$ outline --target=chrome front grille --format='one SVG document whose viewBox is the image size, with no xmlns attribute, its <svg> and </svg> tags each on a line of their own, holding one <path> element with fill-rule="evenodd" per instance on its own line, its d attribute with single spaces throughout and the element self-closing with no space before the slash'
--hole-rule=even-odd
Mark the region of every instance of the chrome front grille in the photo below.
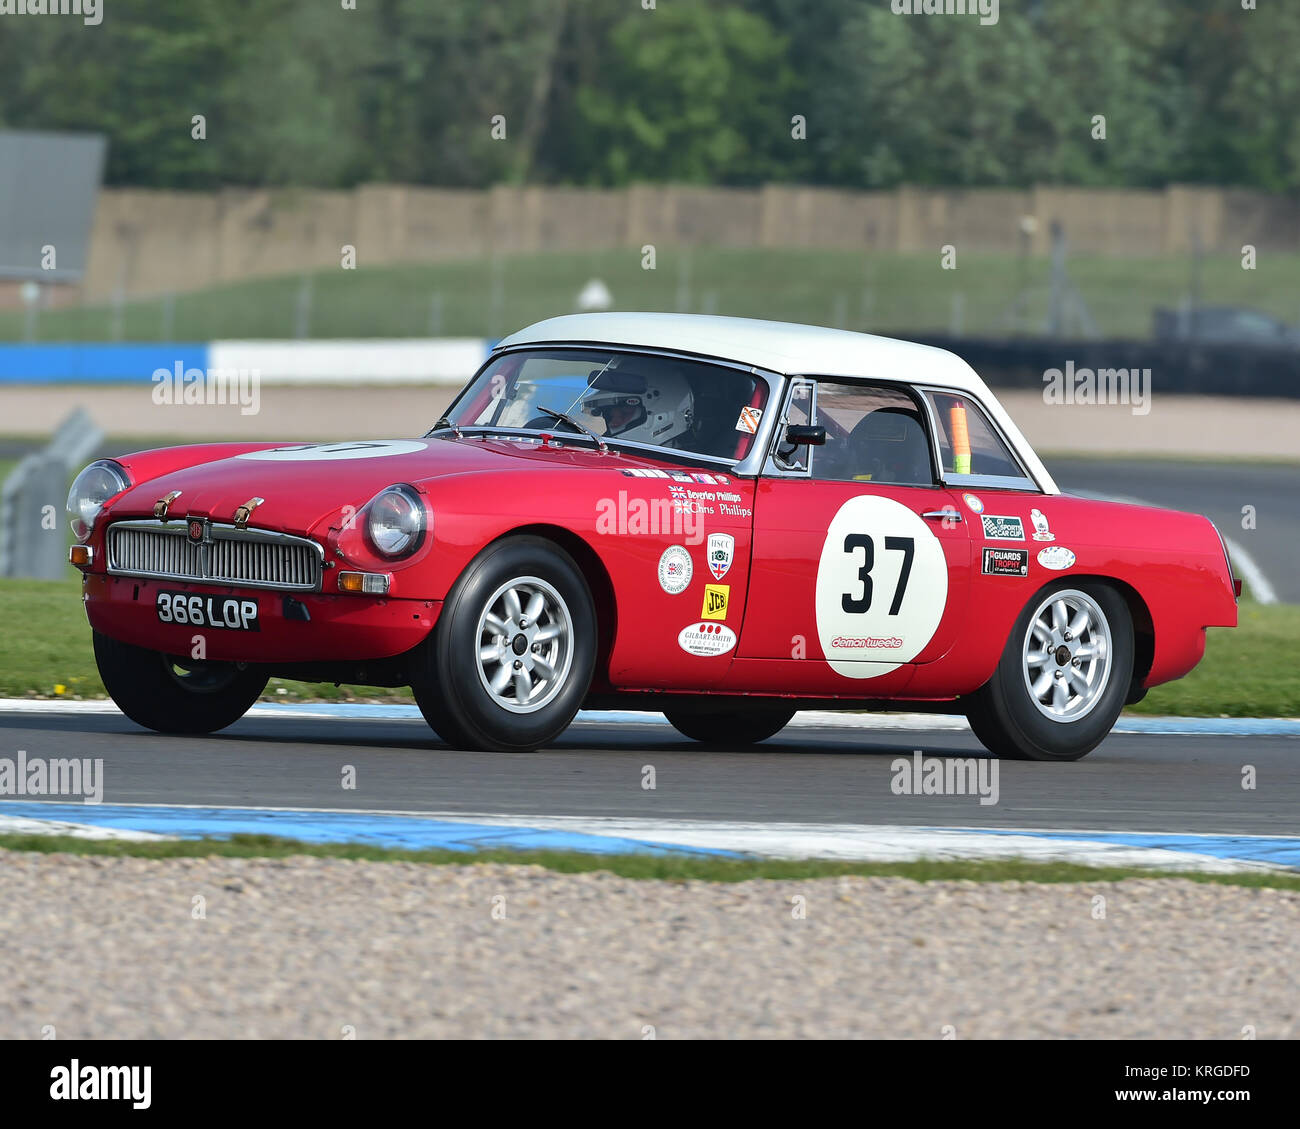
<svg viewBox="0 0 1300 1129">
<path fill-rule="evenodd" d="M 185 519 L 175 519 L 167 523 L 154 520 L 124 521 L 110 525 L 107 532 L 107 572 L 135 577 L 289 590 L 319 590 L 324 552 L 319 545 L 309 539 L 262 530 L 238 529 L 230 525 L 209 524 L 204 540 L 197 544 L 189 538 Z"/>
</svg>

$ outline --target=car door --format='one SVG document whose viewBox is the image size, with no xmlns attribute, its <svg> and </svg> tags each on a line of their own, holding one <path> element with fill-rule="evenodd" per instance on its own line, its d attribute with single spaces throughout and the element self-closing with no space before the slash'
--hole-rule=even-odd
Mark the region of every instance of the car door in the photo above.
<svg viewBox="0 0 1300 1129">
<path fill-rule="evenodd" d="M 863 381 L 792 380 L 777 445 L 756 490 L 751 579 L 739 658 L 807 661 L 817 673 L 812 682 L 800 667 L 799 690 L 842 694 L 856 684 L 941 658 L 955 643 L 963 623 L 970 588 L 972 537 L 968 513 L 937 479 L 927 413 L 907 386 Z M 811 423 L 826 430 L 825 445 L 798 447 L 783 442 L 788 424 Z"/>
</svg>

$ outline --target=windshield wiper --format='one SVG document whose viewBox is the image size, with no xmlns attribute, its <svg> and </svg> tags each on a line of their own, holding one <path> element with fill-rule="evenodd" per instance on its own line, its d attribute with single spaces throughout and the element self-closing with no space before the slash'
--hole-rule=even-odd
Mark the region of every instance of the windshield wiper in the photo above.
<svg viewBox="0 0 1300 1129">
<path fill-rule="evenodd" d="M 539 406 L 538 410 L 555 419 L 566 423 L 594 440 L 601 453 L 607 453 L 608 449 L 606 442 L 602 438 L 580 422 L 563 413 L 547 407 Z"/>
</svg>

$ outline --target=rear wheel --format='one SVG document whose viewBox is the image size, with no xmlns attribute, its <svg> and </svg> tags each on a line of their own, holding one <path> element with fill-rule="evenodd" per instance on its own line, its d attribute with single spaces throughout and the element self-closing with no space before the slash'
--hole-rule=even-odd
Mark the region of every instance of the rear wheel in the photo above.
<svg viewBox="0 0 1300 1129">
<path fill-rule="evenodd" d="M 1102 584 L 1083 583 L 1076 586 L 1062 585 L 1040 594 L 1024 609 L 1010 636 L 992 679 L 969 699 L 966 713 L 976 737 L 991 751 L 1002 757 L 1048 761 L 1074 761 L 1086 755 L 1110 733 L 1130 690 L 1134 657 L 1133 627 L 1127 604 L 1115 589 Z"/>
<path fill-rule="evenodd" d="M 521 535 L 493 544 L 469 565 L 449 595 L 432 636 L 423 648 L 412 689 L 427 723 L 447 742 L 460 747 L 504 751 L 530 751 L 552 741 L 569 726 L 590 686 L 596 653 L 596 624 L 591 595 L 580 569 L 560 547 L 542 538 Z"/>
<path fill-rule="evenodd" d="M 198 662 L 120 642 L 94 631 L 93 644 L 98 671 L 111 698 L 129 719 L 157 732 L 199 734 L 217 731 L 240 719 L 256 701 L 266 686 L 269 677 L 255 668 L 230 663 Z"/>
<path fill-rule="evenodd" d="M 672 726 L 685 736 L 704 743 L 724 748 L 747 746 L 770 738 L 786 727 L 796 711 L 786 708 L 755 707 L 749 702 L 734 712 L 721 711 L 703 712 L 687 710 L 665 711 L 665 715 Z"/>
</svg>

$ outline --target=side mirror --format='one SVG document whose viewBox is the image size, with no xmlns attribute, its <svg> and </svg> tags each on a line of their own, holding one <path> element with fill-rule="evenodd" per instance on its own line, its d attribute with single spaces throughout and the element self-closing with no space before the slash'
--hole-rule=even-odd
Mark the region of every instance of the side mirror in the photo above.
<svg viewBox="0 0 1300 1129">
<path fill-rule="evenodd" d="M 825 427 L 818 425 L 787 425 L 784 434 L 785 442 L 795 445 L 820 446 L 826 444 L 827 435 Z"/>
</svg>

